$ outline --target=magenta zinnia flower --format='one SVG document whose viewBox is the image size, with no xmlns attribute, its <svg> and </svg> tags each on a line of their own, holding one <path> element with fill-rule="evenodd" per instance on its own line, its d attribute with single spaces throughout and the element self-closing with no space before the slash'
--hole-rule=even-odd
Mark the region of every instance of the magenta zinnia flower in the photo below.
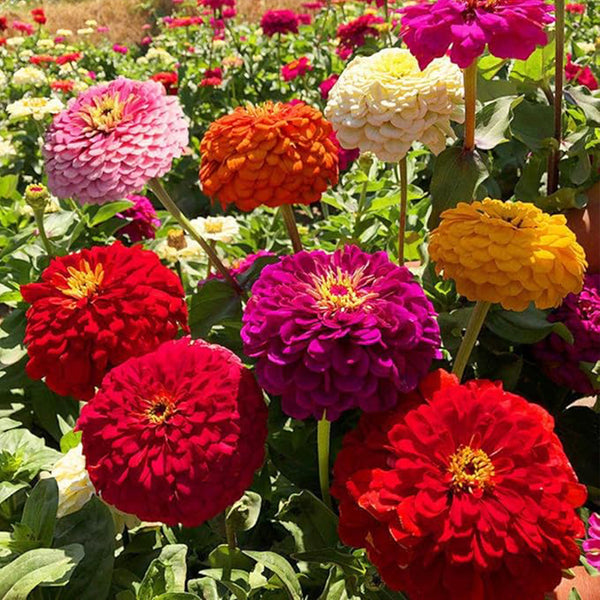
<svg viewBox="0 0 600 600">
<path fill-rule="evenodd" d="M 361 16 L 345 24 L 338 25 L 337 34 L 339 44 L 336 53 L 344 60 L 348 58 L 356 48 L 363 46 L 366 42 L 366 37 L 379 37 L 379 30 L 374 26 L 384 22 L 383 18 L 369 13 Z"/>
<path fill-rule="evenodd" d="M 166 95 L 162 84 L 152 81 L 142 82 L 119 78 L 112 82 L 91 87 L 69 103 L 68 107 L 56 116 L 47 132 L 43 150 L 50 191 L 59 198 L 73 197 L 83 203 L 104 203 L 120 199 L 131 193 L 139 192 L 150 179 L 162 176 L 170 170 L 173 158 L 179 157 L 188 143 L 188 132 L 186 119 L 176 97 Z"/>
<path fill-rule="evenodd" d="M 358 148 L 350 149 L 346 149 L 342 147 L 334 130 L 329 136 L 336 146 L 338 150 L 338 157 L 339 171 L 341 172 L 347 170 L 352 164 L 360 155 L 360 151 Z"/>
<path fill-rule="evenodd" d="M 596 513 L 592 513 L 588 522 L 588 538 L 583 543 L 583 550 L 588 563 L 595 568 L 600 570 L 600 515 Z"/>
<path fill-rule="evenodd" d="M 138 195 L 129 195 L 125 198 L 135 204 L 133 206 L 116 215 L 119 219 L 120 218 L 129 222 L 117 231 L 117 237 L 122 237 L 126 236 L 132 243 L 136 243 L 145 239 L 155 239 L 155 230 L 161 225 L 161 221 L 157 218 L 155 210 L 151 202 L 147 197 Z"/>
<path fill-rule="evenodd" d="M 284 81 L 291 81 L 298 77 L 302 76 L 313 69 L 312 65 L 307 57 L 300 57 L 300 58 L 292 61 L 282 67 L 281 72 Z"/>
<path fill-rule="evenodd" d="M 339 74 L 332 74 L 327 78 L 322 81 L 319 85 L 319 89 L 321 94 L 321 96 L 324 100 L 328 100 L 329 93 L 334 86 L 337 82 L 339 78 Z"/>
<path fill-rule="evenodd" d="M 271 37 L 277 33 L 281 34 L 290 33 L 298 33 L 299 20 L 294 12 L 290 10 L 285 9 L 283 10 L 270 10 L 264 13 L 260 21 L 260 25 L 265 35 Z"/>
<path fill-rule="evenodd" d="M 549 13 L 554 9 L 543 0 L 438 0 L 432 3 L 422 2 L 401 8 L 403 39 L 423 70 L 434 59 L 445 55 L 450 48 L 450 59 L 461 68 L 466 68 L 483 53 L 487 44 L 490 53 L 499 58 L 527 59 L 538 45 L 543 47 L 548 41 L 543 27 L 554 20 Z"/>
<path fill-rule="evenodd" d="M 408 270 L 391 262 L 384 251 L 369 255 L 353 245 L 329 254 L 322 251 L 302 252 L 283 258 L 279 263 L 266 266 L 255 284 L 243 318 L 242 338 L 246 355 L 259 359 L 256 369 L 258 381 L 268 392 L 282 396 L 282 408 L 286 414 L 301 419 L 311 416 L 320 419 L 324 413 L 329 421 L 337 419 L 343 411 L 357 407 L 369 412 L 389 409 L 395 405 L 401 393 L 413 390 L 429 368 L 433 359 L 439 356 L 440 335 L 433 307 Z"/>
<path fill-rule="evenodd" d="M 595 363 L 600 359 L 600 274 L 587 274 L 582 291 L 578 294 L 569 294 L 560 306 L 547 319 L 552 322 L 563 322 L 573 335 L 574 343 L 570 344 L 554 332 L 533 347 L 534 355 L 542 365 L 548 377 L 556 383 L 570 388 L 582 394 L 591 394 L 596 391 L 589 378 L 580 367 L 580 362 Z"/>
</svg>

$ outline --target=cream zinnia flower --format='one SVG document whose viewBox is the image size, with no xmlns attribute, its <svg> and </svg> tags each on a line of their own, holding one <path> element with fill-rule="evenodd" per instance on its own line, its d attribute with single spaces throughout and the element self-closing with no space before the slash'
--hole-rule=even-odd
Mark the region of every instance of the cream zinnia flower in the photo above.
<svg viewBox="0 0 600 600">
<path fill-rule="evenodd" d="M 59 113 L 64 107 L 63 103 L 58 98 L 36 97 L 27 97 L 9 104 L 6 109 L 12 120 L 22 119 L 30 116 L 37 120 L 42 120 L 45 116 Z"/>
<path fill-rule="evenodd" d="M 73 35 L 73 31 L 69 29 L 59 29 L 55 32 L 57 36 L 64 37 L 68 37 Z"/>
<path fill-rule="evenodd" d="M 25 38 L 20 36 L 14 36 L 16 37 L 11 37 L 6 40 L 6 45 L 13 47 L 15 47 L 19 46 L 25 42 Z"/>
<path fill-rule="evenodd" d="M 51 39 L 47 38 L 43 39 L 41 39 L 37 41 L 36 46 L 37 47 L 44 50 L 53 48 L 55 46 L 55 42 Z"/>
<path fill-rule="evenodd" d="M 94 29 L 90 27 L 85 27 L 87 28 L 83 28 L 77 29 L 77 34 L 81 36 L 90 35 L 95 33 Z"/>
<path fill-rule="evenodd" d="M 41 70 L 33 66 L 27 66 L 19 69 L 13 74 L 12 81 L 12 85 L 22 86 L 26 86 L 30 85 L 35 86 L 43 86 L 48 82 L 45 73 Z"/>
<path fill-rule="evenodd" d="M 159 258 L 170 263 L 175 263 L 179 260 L 190 260 L 199 261 L 203 255 L 203 251 L 201 247 L 197 242 L 187 235 L 180 229 L 171 229 L 168 233 L 167 239 L 162 241 L 155 247 L 155 251 Z"/>
<path fill-rule="evenodd" d="M 221 242 L 229 243 L 239 234 L 239 226 L 235 218 L 230 216 L 222 217 L 219 216 L 215 217 L 210 216 L 208 217 L 199 217 L 191 221 L 192 225 L 196 228 L 200 235 L 206 239 Z"/>
<path fill-rule="evenodd" d="M 416 140 L 424 144 L 437 155 L 445 148 L 447 137 L 453 137 L 450 121 L 460 122 L 464 121 L 462 75 L 460 69 L 446 57 L 434 60 L 424 71 L 420 70 L 416 59 L 407 49 L 389 48 L 368 57 L 356 57 L 346 68 L 330 92 L 325 115 L 332 122 L 340 144 L 347 149 L 358 148 L 362 151 L 371 151 L 382 161 L 396 162 L 403 158 Z"/>
<path fill-rule="evenodd" d="M 172 64 L 178 61 L 177 59 L 171 55 L 168 51 L 161 47 L 156 48 L 152 47 L 148 51 L 145 57 L 148 61 L 158 61 L 167 64 Z"/>
<path fill-rule="evenodd" d="M 16 155 L 16 150 L 10 141 L 6 140 L 0 139 L 0 161 L 8 158 L 12 156 Z"/>
<path fill-rule="evenodd" d="M 0 88 L 4 88 L 5 87 L 7 83 L 7 79 L 6 76 L 2 70 L 0 70 Z"/>
</svg>

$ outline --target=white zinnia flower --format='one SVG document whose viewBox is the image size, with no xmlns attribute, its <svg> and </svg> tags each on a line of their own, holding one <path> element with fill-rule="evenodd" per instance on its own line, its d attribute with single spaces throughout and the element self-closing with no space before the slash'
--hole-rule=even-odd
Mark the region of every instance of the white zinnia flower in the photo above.
<svg viewBox="0 0 600 600">
<path fill-rule="evenodd" d="M 12 81 L 12 85 L 22 86 L 26 86 L 30 85 L 35 86 L 43 86 L 48 82 L 45 73 L 41 70 L 33 66 L 27 66 L 19 69 L 13 74 Z"/>
<path fill-rule="evenodd" d="M 180 229 L 171 229 L 168 233 L 167 239 L 163 240 L 156 245 L 155 251 L 159 258 L 170 263 L 175 263 L 180 260 L 192 260 L 199 261 L 203 255 L 203 251 L 201 247 L 197 242 L 187 235 Z"/>
<path fill-rule="evenodd" d="M 464 118 L 463 105 L 463 85 L 461 70 L 446 57 L 435 59 L 424 71 L 420 70 L 416 58 L 406 49 L 388 48 L 368 57 L 356 57 L 346 68 L 330 92 L 325 114 L 332 123 L 340 143 L 346 149 L 358 148 L 362 151 L 372 151 L 381 161 L 396 162 L 403 158 L 415 141 L 423 142 L 434 154 L 438 154 L 445 148 L 447 137 L 453 137 L 450 121 L 462 122 Z"/>
<path fill-rule="evenodd" d="M 41 49 L 49 49 L 53 48 L 55 45 L 54 40 L 47 38 L 43 39 L 39 39 L 35 46 Z"/>
<path fill-rule="evenodd" d="M 95 33 L 94 29 L 90 27 L 85 27 L 87 28 L 83 28 L 77 29 L 77 34 L 81 36 L 90 35 Z"/>
<path fill-rule="evenodd" d="M 57 36 L 64 37 L 68 37 L 73 35 L 73 31 L 69 29 L 59 29 L 55 32 Z"/>
<path fill-rule="evenodd" d="M 89 19 L 85 21 L 86 28 L 87 27 L 94 28 L 98 26 L 98 22 L 96 20 L 92 19 Z"/>
<path fill-rule="evenodd" d="M 59 113 L 64 107 L 63 103 L 58 98 L 36 97 L 28 97 L 14 102 L 6 107 L 11 119 L 15 120 L 32 116 L 35 120 L 41 120 L 47 115 Z"/>
<path fill-rule="evenodd" d="M 168 51 L 163 48 L 157 47 L 159 48 L 151 47 L 148 51 L 145 57 L 148 61 L 158 61 L 167 64 L 172 64 L 177 62 L 177 59 L 171 55 Z"/>
<path fill-rule="evenodd" d="M 6 44 L 11 47 L 15 47 L 19 46 L 25 42 L 25 38 L 24 38 L 20 36 L 16 36 L 14 37 L 9 38 L 6 40 Z"/>
<path fill-rule="evenodd" d="M 0 160 L 5 159 L 9 157 L 17 154 L 16 150 L 10 141 L 6 140 L 0 139 Z"/>
<path fill-rule="evenodd" d="M 203 238 L 210 240 L 229 243 L 239 234 L 239 226 L 234 217 L 230 216 L 223 217 L 219 216 L 215 217 L 210 216 L 208 217 L 199 217 L 191 221 L 192 224 Z"/>
</svg>

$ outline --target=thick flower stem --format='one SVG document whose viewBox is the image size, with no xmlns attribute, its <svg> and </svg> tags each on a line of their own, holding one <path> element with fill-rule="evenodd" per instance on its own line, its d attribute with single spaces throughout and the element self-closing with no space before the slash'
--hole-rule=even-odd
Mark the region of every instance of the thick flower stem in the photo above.
<svg viewBox="0 0 600 600">
<path fill-rule="evenodd" d="M 400 180 L 400 204 L 399 227 L 398 243 L 399 241 L 398 260 L 400 266 L 404 265 L 404 247 L 406 227 L 406 219 L 408 192 L 407 169 L 407 160 L 405 155 L 399 162 Z"/>
<path fill-rule="evenodd" d="M 230 274 L 228 270 L 223 264 L 213 248 L 199 234 L 187 218 L 176 205 L 158 179 L 152 179 L 149 183 L 150 188 L 161 202 L 165 208 L 175 219 L 181 226 L 202 248 L 207 255 L 209 260 L 230 285 L 235 289 L 238 294 L 243 295 L 244 293 L 240 286 Z"/>
<path fill-rule="evenodd" d="M 562 118 L 564 71 L 565 18 L 565 0 L 555 0 L 555 74 L 554 107 L 554 136 L 556 143 L 551 152 L 548 163 L 548 174 L 547 193 L 549 195 L 557 191 L 559 175 L 560 146 L 562 138 Z"/>
<path fill-rule="evenodd" d="M 295 218 L 292 207 L 291 205 L 285 204 L 281 206 L 281 213 L 289 236 L 291 241 L 294 252 L 295 253 L 302 251 L 303 247 L 297 227 Z"/>
<path fill-rule="evenodd" d="M 235 530 L 232 523 L 230 519 L 225 518 L 225 530 L 228 549 L 228 559 L 227 564 L 225 568 L 223 576 L 225 581 L 229 581 L 231 579 L 231 575 L 233 566 L 233 553 L 237 548 L 237 539 Z"/>
<path fill-rule="evenodd" d="M 475 305 L 468 324 L 457 355 L 454 364 L 452 371 L 460 380 L 462 377 L 472 351 L 480 332 L 491 304 L 488 302 L 478 301 Z"/>
<path fill-rule="evenodd" d="M 329 490 L 329 461 L 330 439 L 330 433 L 331 425 L 324 414 L 322 418 L 318 421 L 317 432 L 318 463 L 319 471 L 319 477 L 321 493 L 322 498 L 327 507 L 332 508 Z"/>
<path fill-rule="evenodd" d="M 34 209 L 34 216 L 35 220 L 39 233 L 41 239 L 47 254 L 49 258 L 52 258 L 55 254 L 54 250 L 50 241 L 47 236 L 45 231 L 44 220 L 44 208 L 40 209 Z"/>
<path fill-rule="evenodd" d="M 463 71 L 465 98 L 465 114 L 464 137 L 464 151 L 472 152 L 475 148 L 475 119 L 477 91 L 477 60 L 475 59 L 472 64 Z"/>
</svg>

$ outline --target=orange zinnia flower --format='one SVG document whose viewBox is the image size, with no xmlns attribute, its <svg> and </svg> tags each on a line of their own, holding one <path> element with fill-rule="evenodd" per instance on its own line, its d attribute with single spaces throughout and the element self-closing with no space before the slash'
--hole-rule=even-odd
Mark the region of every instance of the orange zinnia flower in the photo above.
<svg viewBox="0 0 600 600">
<path fill-rule="evenodd" d="M 337 183 L 338 175 L 338 161 L 337 148 L 330 138 L 332 127 L 319 111 L 301 102 L 284 104 L 268 102 L 260 106 L 237 107 L 233 113 L 222 117 L 211 124 L 201 143 L 202 164 L 200 170 L 200 179 L 203 190 L 209 197 L 218 199 L 223 207 L 233 203 L 242 210 L 249 211 L 260 205 L 275 206 L 296 203 L 309 204 L 318 200 L 329 185 Z"/>
</svg>

